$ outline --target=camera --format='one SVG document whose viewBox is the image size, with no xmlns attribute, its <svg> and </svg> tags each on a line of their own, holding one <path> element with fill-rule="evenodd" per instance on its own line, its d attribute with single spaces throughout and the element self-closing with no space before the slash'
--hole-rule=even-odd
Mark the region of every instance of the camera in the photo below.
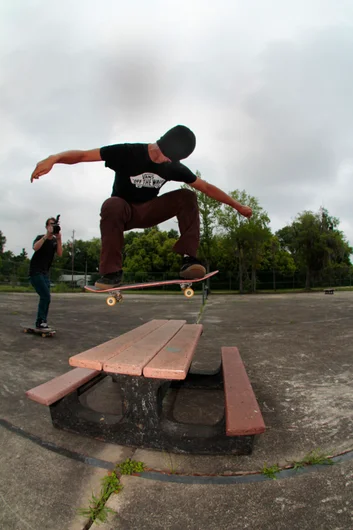
<svg viewBox="0 0 353 530">
<path fill-rule="evenodd" d="M 61 228 L 59 224 L 60 215 L 57 215 L 56 220 L 55 218 L 55 223 L 53 225 L 53 234 L 55 235 L 59 233 L 61 229 Z"/>
</svg>

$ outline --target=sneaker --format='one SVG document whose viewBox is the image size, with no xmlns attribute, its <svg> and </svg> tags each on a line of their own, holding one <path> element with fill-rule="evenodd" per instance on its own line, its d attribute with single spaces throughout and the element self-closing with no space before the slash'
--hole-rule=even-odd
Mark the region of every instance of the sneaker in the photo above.
<svg viewBox="0 0 353 530">
<path fill-rule="evenodd" d="M 104 275 L 95 282 L 95 287 L 102 290 L 106 289 L 119 287 L 121 284 L 123 272 L 122 270 L 115 273 L 109 273 L 105 275 Z"/>
<path fill-rule="evenodd" d="M 36 324 L 36 328 L 39 329 L 49 329 L 49 327 L 47 323 L 43 321 L 41 322 L 37 322 Z"/>
<path fill-rule="evenodd" d="M 182 266 L 180 270 L 180 274 L 181 278 L 188 279 L 196 279 L 204 277 L 206 273 L 206 269 L 205 268 L 200 261 L 193 257 L 189 256 L 184 256 Z"/>
</svg>

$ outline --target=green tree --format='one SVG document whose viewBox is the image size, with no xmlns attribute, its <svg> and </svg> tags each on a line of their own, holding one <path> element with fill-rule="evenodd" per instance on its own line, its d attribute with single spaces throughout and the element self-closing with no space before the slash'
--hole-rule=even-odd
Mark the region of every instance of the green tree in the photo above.
<svg viewBox="0 0 353 530">
<path fill-rule="evenodd" d="M 213 245 L 217 224 L 217 216 L 221 208 L 221 203 L 218 201 L 197 190 L 192 190 L 196 192 L 200 216 L 200 242 L 199 253 L 200 259 L 205 261 L 207 272 L 210 272 L 210 264 L 212 260 L 214 245 Z M 201 179 L 201 173 L 196 170 L 196 176 Z M 190 188 L 186 185 L 183 185 L 182 188 Z"/>
<path fill-rule="evenodd" d="M 27 253 L 25 249 L 23 248 L 20 254 L 16 256 L 14 254 L 12 251 L 5 251 L 5 247 L 7 239 L 6 238 L 0 230 L 0 281 L 7 281 L 11 278 L 11 282 L 15 284 L 19 280 L 28 277 L 28 267 L 29 261 Z"/>
<path fill-rule="evenodd" d="M 90 272 L 98 271 L 99 267 L 101 248 L 101 238 L 92 238 L 88 243 L 86 250 L 87 266 L 87 270 Z"/>
<path fill-rule="evenodd" d="M 338 230 L 339 221 L 337 218 L 330 216 L 326 209 L 320 208 L 319 212 L 304 211 L 296 217 L 292 224 L 284 227 L 276 233 L 279 240 L 281 247 L 289 251 L 293 257 L 298 269 L 303 270 L 306 278 L 305 283 L 305 289 L 310 290 L 315 276 L 318 277 L 324 273 L 325 269 L 333 269 L 340 264 L 350 265 L 349 257 L 352 251 L 342 232 Z"/>
<path fill-rule="evenodd" d="M 288 250 L 281 248 L 279 240 L 276 235 L 272 235 L 270 239 L 264 243 L 263 255 L 260 266 L 262 270 L 267 271 L 272 270 L 274 291 L 276 288 L 276 275 L 279 273 L 284 276 L 293 275 L 297 269 L 293 258 Z"/>
<path fill-rule="evenodd" d="M 23 248 L 20 254 L 16 256 L 14 256 L 13 260 L 18 263 L 24 262 L 25 261 L 29 261 L 28 259 L 28 255 L 25 249 L 26 248 Z"/>
<path fill-rule="evenodd" d="M 171 239 L 177 240 L 179 238 L 179 234 L 177 230 L 173 229 L 172 229 L 168 231 L 167 236 L 170 240 Z"/>
<path fill-rule="evenodd" d="M 125 243 L 125 252 L 124 269 L 128 272 L 161 272 L 178 270 L 180 266 L 180 257 L 171 250 L 177 239 L 169 238 L 167 232 L 161 230 L 157 227 L 145 230 L 137 236 L 132 239 L 131 243 Z"/>
<path fill-rule="evenodd" d="M 69 240 L 63 244 L 63 253 L 61 257 L 56 257 L 55 262 L 55 268 L 59 270 L 71 271 L 73 262 L 75 272 L 83 273 L 87 270 L 88 273 L 96 272 L 98 270 L 100 257 L 101 242 L 100 238 L 92 238 L 91 240 L 87 241 L 76 239 L 73 246 L 71 240 Z M 74 251 L 74 259 L 72 262 L 72 254 Z"/>
<path fill-rule="evenodd" d="M 14 255 L 12 251 L 4 251 L 1 255 L 1 264 L 0 277 L 1 281 L 8 280 L 14 277 L 16 273 L 16 269 L 14 259 Z"/>
<path fill-rule="evenodd" d="M 262 208 L 255 197 L 247 195 L 245 191 L 235 190 L 229 194 L 235 200 L 252 208 L 253 214 L 250 220 L 245 218 L 236 212 L 232 207 L 225 205 L 220 210 L 217 215 L 220 228 L 227 240 L 229 249 L 233 251 L 234 258 L 237 259 L 239 276 L 239 291 L 244 293 L 244 280 L 248 280 L 250 288 L 254 292 L 256 289 L 256 272 L 260 265 L 265 243 L 271 238 L 271 232 L 268 226 L 270 220 L 267 213 Z M 248 269 L 251 269 L 251 277 L 248 276 Z"/>
<path fill-rule="evenodd" d="M 6 243 L 6 238 L 3 234 L 1 230 L 0 233 L 0 254 L 3 254 L 4 252 L 5 247 Z"/>
<path fill-rule="evenodd" d="M 20 281 L 21 282 L 25 282 L 28 280 L 29 270 L 29 265 L 30 261 L 26 251 L 24 247 L 19 255 L 13 256 L 12 261 L 13 265 L 12 272 L 12 279 L 13 283 Z"/>
</svg>

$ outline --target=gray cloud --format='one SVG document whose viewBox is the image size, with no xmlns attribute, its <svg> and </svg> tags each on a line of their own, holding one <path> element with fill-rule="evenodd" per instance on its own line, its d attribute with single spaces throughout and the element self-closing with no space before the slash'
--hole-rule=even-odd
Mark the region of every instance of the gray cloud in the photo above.
<svg viewBox="0 0 353 530">
<path fill-rule="evenodd" d="M 115 142 L 153 141 L 175 123 L 186 123 L 197 133 L 197 149 L 187 162 L 192 170 L 200 169 L 203 177 L 227 191 L 240 188 L 255 196 L 270 215 L 272 228 L 279 229 L 300 211 L 325 205 L 333 215 L 340 217 L 347 235 L 353 244 L 352 217 L 350 199 L 352 188 L 352 142 L 351 127 L 353 112 L 351 97 L 353 86 L 353 7 L 350 2 L 341 2 L 339 11 L 335 2 L 314 0 L 309 4 L 301 0 L 290 6 L 276 0 L 269 7 L 258 0 L 230 3 L 224 0 L 206 7 L 204 2 L 171 1 L 167 11 L 161 1 L 123 5 L 107 1 L 102 8 L 92 0 L 49 4 L 39 0 L 28 5 L 24 0 L 0 10 L 0 118 L 2 126 L 0 152 L 1 173 L 0 228 L 8 239 L 8 248 L 16 252 L 30 245 L 47 217 L 61 212 L 65 237 L 75 228 L 77 237 L 84 239 L 99 235 L 99 212 L 101 203 L 111 192 L 113 174 L 99 163 L 76 166 L 58 166 L 48 175 L 31 185 L 29 177 L 37 161 L 54 152 L 74 148 L 92 148 Z M 166 227 L 176 227 L 173 220 Z"/>
<path fill-rule="evenodd" d="M 257 196 L 270 214 L 272 221 L 277 218 L 276 226 L 290 220 L 299 211 L 309 208 L 317 210 L 322 203 L 336 215 L 342 218 L 342 214 L 349 216 L 349 222 L 345 219 L 348 237 L 352 240 L 351 216 L 347 210 L 350 200 L 351 181 L 346 179 L 344 186 L 339 178 L 340 168 L 347 161 L 352 160 L 352 141 L 351 128 L 353 108 L 350 97 L 353 87 L 353 40 L 351 27 L 332 27 L 304 34 L 299 40 L 271 43 L 257 58 L 257 88 L 244 96 L 241 107 L 246 125 L 237 122 L 228 131 L 228 138 L 232 139 L 244 132 L 241 143 L 243 149 L 236 153 L 234 159 L 228 158 L 227 172 L 239 176 L 238 182 L 251 193 Z M 235 114 L 239 114 L 238 102 L 232 109 Z"/>
</svg>

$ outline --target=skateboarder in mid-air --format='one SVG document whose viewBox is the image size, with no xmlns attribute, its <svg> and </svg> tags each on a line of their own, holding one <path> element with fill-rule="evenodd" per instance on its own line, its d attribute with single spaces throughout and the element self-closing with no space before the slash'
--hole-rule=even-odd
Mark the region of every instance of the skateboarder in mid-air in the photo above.
<svg viewBox="0 0 353 530">
<path fill-rule="evenodd" d="M 74 164 L 81 162 L 105 161 L 105 166 L 115 171 L 115 179 L 111 196 L 102 204 L 100 225 L 102 242 L 100 262 L 100 272 L 102 276 L 95 284 L 96 288 L 103 289 L 118 287 L 122 280 L 122 251 L 124 243 L 124 231 L 139 228 L 147 228 L 155 226 L 177 216 L 181 236 L 172 249 L 184 257 L 179 275 L 185 279 L 202 278 L 206 272 L 204 267 L 197 258 L 200 235 L 200 221 L 196 194 L 190 190 L 180 189 L 158 196 L 161 187 L 168 181 L 183 182 L 217 200 L 232 207 L 245 217 L 250 218 L 252 214 L 251 208 L 242 205 L 217 187 L 199 178 L 179 161 L 186 158 L 194 151 L 196 140 L 194 133 L 188 128 L 182 125 L 177 125 L 164 134 L 157 142 L 146 144 L 118 144 L 85 151 L 68 151 L 51 156 L 38 163 L 31 176 L 31 182 L 49 172 L 55 163 Z"/>
<path fill-rule="evenodd" d="M 50 282 L 48 274 L 55 255 L 62 256 L 62 242 L 58 218 L 48 218 L 45 225 L 46 231 L 45 235 L 38 235 L 33 242 L 33 247 L 34 253 L 30 261 L 30 266 L 29 271 L 30 281 L 40 298 L 39 301 L 36 323 L 36 328 L 45 330 L 49 328 L 47 321 L 48 312 L 51 299 L 50 292 Z M 54 226 L 55 228 L 55 236 L 54 233 Z"/>
</svg>

